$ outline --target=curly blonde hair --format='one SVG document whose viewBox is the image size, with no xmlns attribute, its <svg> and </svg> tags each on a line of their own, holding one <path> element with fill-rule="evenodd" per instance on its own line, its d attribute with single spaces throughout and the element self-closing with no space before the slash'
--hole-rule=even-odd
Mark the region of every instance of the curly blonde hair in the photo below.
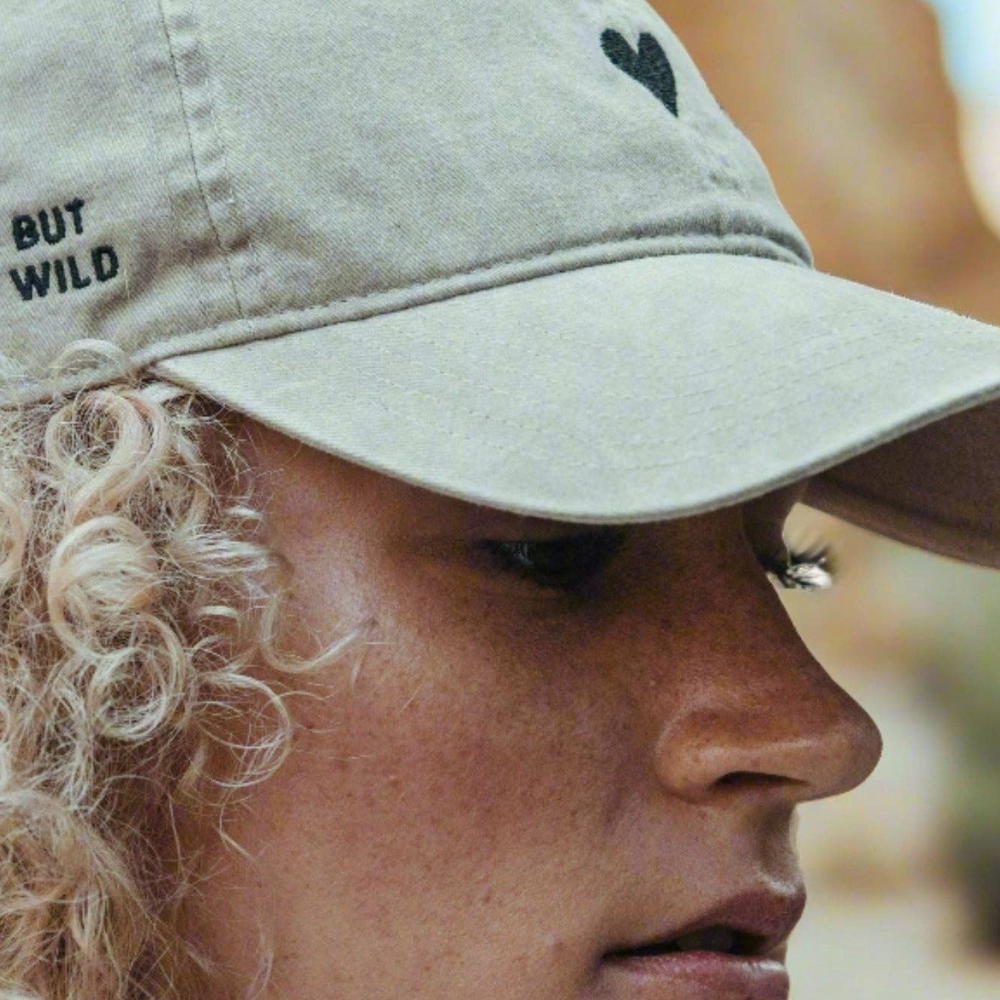
<svg viewBox="0 0 1000 1000">
<path fill-rule="evenodd" d="M 237 793 L 272 776 L 290 752 L 294 723 L 275 677 L 321 671 L 353 648 L 364 627 L 353 629 L 309 661 L 279 651 L 292 572 L 287 560 L 254 538 L 263 522 L 246 462 L 237 446 L 230 410 L 191 392 L 136 372 L 107 385 L 0 411 L 0 1000 L 186 1000 L 260 995 L 269 978 L 271 955 L 264 949 L 253 985 L 237 993 L 220 964 L 183 933 L 185 905 L 196 893 L 204 844 L 190 832 L 212 830 L 230 848 L 250 857 L 223 829 L 223 811 Z M 56 362 L 60 370 L 84 353 L 101 352 L 120 362 L 121 351 L 101 341 L 73 343 Z M 267 681 L 251 669 L 257 662 L 273 670 Z"/>
</svg>

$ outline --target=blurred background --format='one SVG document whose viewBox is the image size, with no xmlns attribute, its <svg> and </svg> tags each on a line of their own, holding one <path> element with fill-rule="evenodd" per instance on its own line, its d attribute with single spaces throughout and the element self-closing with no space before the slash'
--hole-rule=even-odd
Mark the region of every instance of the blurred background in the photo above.
<svg viewBox="0 0 1000 1000">
<path fill-rule="evenodd" d="M 811 900 L 788 950 L 793 1000 L 832 1000 L 849 994 L 869 1000 L 1000 1000 L 1000 572 L 981 570 L 902 546 L 800 505 L 789 520 L 790 543 L 828 542 L 840 565 L 833 590 L 783 594 L 786 608 L 815 656 L 878 722 L 885 740 L 884 756 L 868 783 L 844 796 L 802 806 L 798 840 Z M 650 0 L 688 48 L 722 105 L 757 147 L 771 172 L 780 197 L 811 243 L 818 268 L 1000 325 L 1000 0 Z"/>
</svg>

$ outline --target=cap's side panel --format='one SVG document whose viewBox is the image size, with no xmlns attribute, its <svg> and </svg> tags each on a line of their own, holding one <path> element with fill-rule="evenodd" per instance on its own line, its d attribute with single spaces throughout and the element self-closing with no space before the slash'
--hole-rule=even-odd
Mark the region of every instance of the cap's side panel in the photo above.
<svg viewBox="0 0 1000 1000">
<path fill-rule="evenodd" d="M 37 378 L 71 341 L 83 338 L 110 340 L 131 353 L 177 330 L 203 329 L 238 315 L 224 257 L 202 193 L 177 75 L 184 53 L 173 53 L 160 4 L 153 0 L 89 0 L 72 3 L 38 0 L 4 9 L 0 31 L 0 106 L 3 110 L 3 141 L 0 145 L 0 399 L 36 398 L 18 391 L 20 381 Z"/>
</svg>

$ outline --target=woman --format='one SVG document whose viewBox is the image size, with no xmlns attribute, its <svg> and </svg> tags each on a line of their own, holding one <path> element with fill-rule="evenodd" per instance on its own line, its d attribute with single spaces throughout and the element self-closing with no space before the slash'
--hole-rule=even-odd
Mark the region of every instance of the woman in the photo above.
<svg viewBox="0 0 1000 1000">
<path fill-rule="evenodd" d="M 35 2 L 5 15 L 0 101 L 14 110 L 2 194 L 11 222 L 2 312 L 4 617 L 0 994 L 4 999 L 157 997 L 420 998 L 785 998 L 785 947 L 806 899 L 792 840 L 796 804 L 853 788 L 874 768 L 881 742 L 870 717 L 830 679 L 797 637 L 768 579 L 800 587 L 824 583 L 823 559 L 786 551 L 781 523 L 802 497 L 909 542 L 1000 566 L 993 448 L 1000 383 L 997 329 L 818 273 L 754 151 L 719 108 L 670 29 L 643 3 L 509 0 L 499 7 L 400 0 L 388 15 L 362 0 L 277 5 L 257 0 Z"/>
</svg>

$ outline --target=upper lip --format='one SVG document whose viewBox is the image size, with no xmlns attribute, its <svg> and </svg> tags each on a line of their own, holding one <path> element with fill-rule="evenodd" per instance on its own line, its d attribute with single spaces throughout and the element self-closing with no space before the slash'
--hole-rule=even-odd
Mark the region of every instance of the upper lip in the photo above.
<svg viewBox="0 0 1000 1000">
<path fill-rule="evenodd" d="M 780 891 L 770 887 L 754 887 L 727 898 L 688 923 L 653 933 L 632 943 L 619 946 L 608 952 L 612 956 L 616 953 L 669 942 L 679 937 L 712 927 L 727 927 L 741 934 L 741 953 L 764 957 L 775 957 L 787 940 L 803 913 L 806 902 L 806 893 L 803 885 L 799 884 L 790 890 Z"/>
</svg>

